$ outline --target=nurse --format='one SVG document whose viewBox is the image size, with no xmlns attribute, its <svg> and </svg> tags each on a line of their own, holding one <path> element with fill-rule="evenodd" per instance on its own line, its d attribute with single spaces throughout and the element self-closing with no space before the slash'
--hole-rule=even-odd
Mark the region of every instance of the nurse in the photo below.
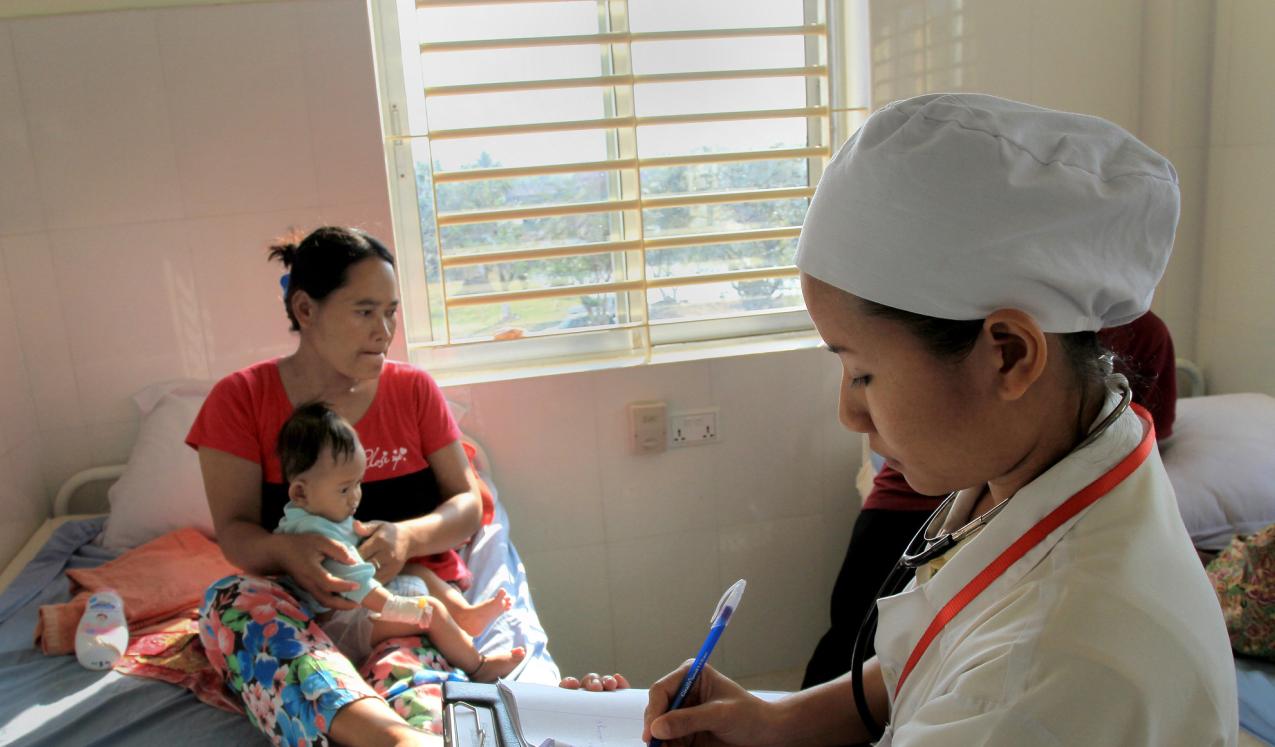
<svg viewBox="0 0 1275 747">
<path fill-rule="evenodd" d="M 1129 405 L 1127 384 L 1103 362 L 1095 331 L 1131 321 L 1146 311 L 1170 254 L 1178 213 L 1178 177 L 1169 162 L 1111 122 L 978 95 L 924 95 L 877 110 L 831 161 L 819 185 L 801 235 L 797 260 L 807 307 L 822 338 L 844 368 L 839 417 L 922 494 L 952 493 L 908 550 L 917 580 L 879 600 L 874 658 L 839 679 L 770 704 L 759 700 L 713 669 L 705 669 L 686 708 L 664 713 L 684 671 L 671 673 L 651 689 L 645 732 L 673 744 L 832 745 L 873 740 L 898 747 L 924 745 L 1235 745 L 1238 727 L 1233 660 L 1218 604 L 1182 524 L 1145 409 Z"/>
</svg>

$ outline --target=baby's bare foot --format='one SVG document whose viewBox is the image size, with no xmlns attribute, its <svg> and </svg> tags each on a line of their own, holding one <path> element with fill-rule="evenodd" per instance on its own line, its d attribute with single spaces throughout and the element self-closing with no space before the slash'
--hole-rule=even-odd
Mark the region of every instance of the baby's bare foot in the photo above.
<svg viewBox="0 0 1275 747">
<path fill-rule="evenodd" d="M 522 662 L 526 655 L 525 648 L 517 647 L 508 651 L 495 653 L 484 656 L 470 676 L 473 681 L 487 683 L 494 682 L 499 678 L 508 675 Z"/>
<path fill-rule="evenodd" d="M 482 633 L 490 623 L 512 607 L 513 600 L 506 590 L 502 588 L 493 597 L 466 608 L 456 609 L 452 613 L 457 623 L 464 631 L 472 636 L 476 636 Z"/>
</svg>

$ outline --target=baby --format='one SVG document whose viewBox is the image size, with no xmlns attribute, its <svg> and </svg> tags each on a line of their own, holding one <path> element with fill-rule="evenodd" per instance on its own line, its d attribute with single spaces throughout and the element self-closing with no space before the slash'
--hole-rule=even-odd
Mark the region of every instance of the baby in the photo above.
<svg viewBox="0 0 1275 747">
<path fill-rule="evenodd" d="M 423 629 L 446 660 L 469 674 L 476 681 L 491 682 L 510 673 L 526 656 L 522 647 L 485 656 L 474 647 L 471 635 L 476 635 L 512 604 L 503 588 L 495 598 L 471 606 L 460 593 L 424 566 L 411 564 L 385 587 L 374 578 L 375 568 L 359 556 L 356 548 L 361 539 L 353 530 L 354 514 L 361 500 L 361 483 L 366 467 L 366 455 L 353 427 L 322 403 L 309 403 L 297 408 L 278 434 L 277 448 L 290 498 L 276 532 L 289 534 L 318 533 L 344 544 L 357 561 L 353 566 L 330 558 L 323 561 L 326 571 L 339 578 L 360 584 L 357 589 L 340 593 L 365 609 L 339 613 L 341 632 L 329 631 L 330 611 L 294 583 L 286 583 L 291 591 L 320 615 L 320 621 L 344 651 L 352 647 L 340 639 L 351 630 L 360 639 L 351 646 L 362 653 L 390 638 L 418 635 Z"/>
</svg>

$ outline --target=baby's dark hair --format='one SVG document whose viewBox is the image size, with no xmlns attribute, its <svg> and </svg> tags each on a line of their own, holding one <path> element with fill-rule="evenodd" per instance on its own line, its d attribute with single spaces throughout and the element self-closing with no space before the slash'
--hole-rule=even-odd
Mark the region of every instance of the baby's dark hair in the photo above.
<svg viewBox="0 0 1275 747">
<path fill-rule="evenodd" d="M 284 482 L 289 483 L 297 476 L 309 469 L 316 463 L 325 448 L 329 448 L 337 461 L 353 458 L 358 443 L 357 435 L 351 425 L 322 402 L 316 401 L 298 406 L 281 428 L 276 444 L 276 450 L 282 466 Z"/>
<path fill-rule="evenodd" d="M 324 226 L 303 237 L 296 233 L 281 239 L 269 248 L 268 260 L 280 260 L 289 271 L 284 296 L 285 309 L 293 331 L 300 329 L 291 306 L 292 296 L 298 291 L 304 291 L 313 299 L 321 301 L 334 291 L 347 283 L 349 266 L 370 258 L 378 259 L 394 267 L 394 257 L 383 243 L 360 229 L 337 226 Z"/>
</svg>

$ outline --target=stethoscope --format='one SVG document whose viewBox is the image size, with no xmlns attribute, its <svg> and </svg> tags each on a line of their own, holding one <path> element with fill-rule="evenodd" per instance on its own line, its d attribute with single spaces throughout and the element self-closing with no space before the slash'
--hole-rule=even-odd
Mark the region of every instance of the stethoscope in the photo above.
<svg viewBox="0 0 1275 747">
<path fill-rule="evenodd" d="M 866 644 L 875 634 L 877 626 L 877 600 L 900 593 L 907 585 L 916 569 L 942 556 L 959 543 L 989 523 L 1010 501 L 1004 500 L 964 525 L 952 531 L 941 530 L 958 492 L 953 490 L 940 504 L 911 539 L 876 595 L 876 599 L 866 612 L 857 632 L 852 653 L 852 686 L 857 712 L 874 740 L 879 739 L 885 729 L 876 722 L 869 709 L 863 687 L 863 666 L 866 655 Z M 1132 400 L 1132 393 L 1125 375 L 1112 372 L 1112 356 L 1102 356 L 1105 372 L 1105 382 L 1109 390 L 1120 392 L 1120 402 L 1104 419 L 1099 422 L 1077 446 L 1072 449 L 1072 453 L 1091 445 L 1129 408 Z M 941 528 L 935 533 L 931 532 L 937 527 Z"/>
</svg>

